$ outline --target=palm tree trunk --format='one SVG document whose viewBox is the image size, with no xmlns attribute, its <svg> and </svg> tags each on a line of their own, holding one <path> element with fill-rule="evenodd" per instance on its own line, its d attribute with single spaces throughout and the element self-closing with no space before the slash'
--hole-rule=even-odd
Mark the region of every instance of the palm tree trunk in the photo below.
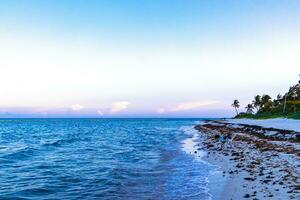
<svg viewBox="0 0 300 200">
<path fill-rule="evenodd" d="M 286 102 L 287 98 L 286 100 L 287 96 L 286 94 L 285 96 L 283 110 L 283 114 L 285 114 L 286 106 Z"/>
<path fill-rule="evenodd" d="M 235 108 L 237 114 L 238 116 L 238 111 L 236 107 Z"/>
</svg>

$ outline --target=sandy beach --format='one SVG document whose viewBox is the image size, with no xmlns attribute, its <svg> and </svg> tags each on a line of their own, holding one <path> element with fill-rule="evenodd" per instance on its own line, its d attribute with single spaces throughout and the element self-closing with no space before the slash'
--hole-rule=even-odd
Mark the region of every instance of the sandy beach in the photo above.
<svg viewBox="0 0 300 200">
<path fill-rule="evenodd" d="M 299 136 L 299 133 L 291 130 L 287 130 L 273 129 L 249 125 L 244 125 L 222 121 L 207 121 L 195 127 L 199 132 L 197 148 L 198 151 L 202 150 L 207 151 L 207 155 L 201 158 L 212 164 L 220 167 L 219 172 L 210 176 L 210 182 L 209 186 L 212 194 L 212 199 L 251 199 L 255 200 L 260 199 L 279 199 L 283 200 L 290 199 L 300 199 L 300 160 L 299 153 L 300 147 L 299 138 L 294 136 Z"/>
</svg>

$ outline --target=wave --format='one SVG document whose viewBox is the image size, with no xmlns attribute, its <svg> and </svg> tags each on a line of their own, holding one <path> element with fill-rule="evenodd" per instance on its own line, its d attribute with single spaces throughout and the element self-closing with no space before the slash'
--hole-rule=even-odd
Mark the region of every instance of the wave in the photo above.
<svg viewBox="0 0 300 200">
<path fill-rule="evenodd" d="M 210 181 L 210 177 L 215 175 L 216 174 L 220 173 L 220 169 L 219 166 L 214 165 L 202 159 L 207 155 L 207 152 L 199 149 L 201 149 L 201 138 L 199 137 L 199 133 L 195 128 L 194 130 L 194 126 L 184 126 L 179 129 L 184 132 L 184 134 L 188 135 L 188 138 L 184 139 L 181 144 L 181 147 L 184 152 L 194 157 L 194 159 L 198 162 L 204 163 L 206 165 L 211 167 L 211 169 L 208 173 L 205 178 L 205 187 L 204 189 L 208 196 L 209 200 L 213 199 L 213 195 L 210 192 L 209 185 Z"/>
<path fill-rule="evenodd" d="M 198 131 L 193 128 L 195 127 L 186 126 L 181 128 L 182 131 L 189 136 L 189 137 L 182 141 L 182 150 L 188 154 L 194 155 L 196 159 L 200 159 L 204 157 L 207 153 L 205 151 L 201 150 L 199 150 L 200 140 L 199 136 Z"/>
<path fill-rule="evenodd" d="M 194 128 L 188 125 L 194 124 L 194 120 L 142 120 L 130 121 L 113 119 L 105 121 L 88 121 L 84 119 L 69 120 L 61 120 L 59 124 L 52 120 L 37 120 L 33 119 L 29 122 L 17 121 L 12 125 L 0 124 L 2 139 L 0 143 L 0 154 L 1 170 L 6 171 L 0 179 L 0 200 L 4 197 L 11 198 L 45 199 L 46 198 L 79 199 L 84 197 L 88 199 L 163 199 L 168 200 L 175 199 L 206 200 L 210 198 L 207 187 L 207 176 L 212 168 L 207 164 L 200 162 L 206 152 L 198 150 L 201 139 Z"/>
<path fill-rule="evenodd" d="M 30 147 L 26 145 L 19 145 L 21 146 L 12 147 L 8 147 L 0 149 L 2 150 L 0 158 L 10 162 L 14 160 L 18 161 L 27 159 L 28 158 L 34 155 L 34 153 L 36 149 L 32 147 Z"/>
</svg>

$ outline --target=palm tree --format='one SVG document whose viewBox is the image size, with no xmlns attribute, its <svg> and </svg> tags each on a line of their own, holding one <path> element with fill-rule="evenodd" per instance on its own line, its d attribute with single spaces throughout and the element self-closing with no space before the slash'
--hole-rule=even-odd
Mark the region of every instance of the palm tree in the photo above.
<svg viewBox="0 0 300 200">
<path fill-rule="evenodd" d="M 276 98 L 276 99 L 273 100 L 273 103 L 275 107 L 279 106 L 281 103 L 283 99 L 283 96 L 280 94 L 278 94 Z"/>
<path fill-rule="evenodd" d="M 280 94 L 277 95 L 277 99 L 278 101 L 282 100 L 283 96 Z"/>
<path fill-rule="evenodd" d="M 296 91 L 295 90 L 292 95 L 292 97 L 295 103 L 297 95 Z M 294 114 L 296 111 L 296 104 L 294 104 L 293 106 L 294 110 Z"/>
<path fill-rule="evenodd" d="M 287 97 L 288 94 L 285 94 L 284 97 L 284 101 L 283 110 L 283 114 L 285 114 L 286 107 Z"/>
<path fill-rule="evenodd" d="M 240 103 L 236 98 L 233 102 L 232 107 L 234 107 L 236 111 L 237 115 L 239 114 L 237 108 L 238 108 L 240 107 Z"/>
<path fill-rule="evenodd" d="M 262 103 L 261 102 L 261 96 L 260 95 L 256 95 L 254 98 L 253 102 L 252 100 L 253 105 L 257 110 L 257 112 L 260 108 Z"/>
<path fill-rule="evenodd" d="M 253 104 L 249 104 L 245 107 L 246 109 L 246 111 L 248 114 L 252 114 L 253 112 L 253 108 L 254 108 Z"/>
<path fill-rule="evenodd" d="M 271 98 L 269 95 L 265 94 L 263 95 L 262 96 L 261 100 L 261 104 L 262 108 L 266 103 L 270 102 L 268 101 L 272 99 Z"/>
</svg>

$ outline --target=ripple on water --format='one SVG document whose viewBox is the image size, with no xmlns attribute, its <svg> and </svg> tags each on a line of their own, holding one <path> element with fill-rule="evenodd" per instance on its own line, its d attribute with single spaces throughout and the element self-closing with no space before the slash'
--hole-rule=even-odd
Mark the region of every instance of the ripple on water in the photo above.
<svg viewBox="0 0 300 200">
<path fill-rule="evenodd" d="M 207 191 L 207 175 L 212 168 L 204 163 L 196 161 L 194 157 L 189 154 L 194 150 L 197 137 L 186 130 L 194 124 L 195 120 L 165 119 L 28 119 L 24 120 L 0 120 L 0 199 L 7 198 L 16 199 L 20 198 L 29 199 L 100 199 L 196 199 L 208 199 L 209 195 Z"/>
</svg>

